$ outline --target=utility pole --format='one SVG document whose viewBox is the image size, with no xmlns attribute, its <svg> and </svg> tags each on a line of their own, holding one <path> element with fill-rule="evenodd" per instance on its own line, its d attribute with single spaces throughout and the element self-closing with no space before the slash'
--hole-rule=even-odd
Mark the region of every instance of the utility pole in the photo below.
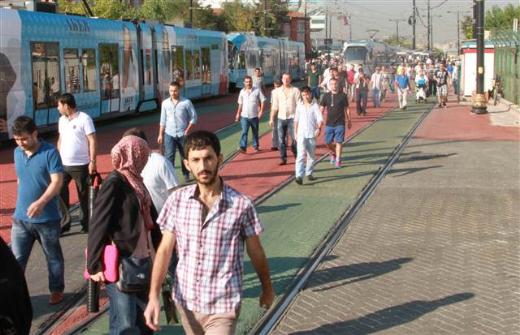
<svg viewBox="0 0 520 335">
<path fill-rule="evenodd" d="M 476 17 L 475 16 L 476 28 L 477 52 L 476 79 L 476 94 L 472 108 L 472 112 L 478 114 L 483 114 L 487 113 L 486 99 L 484 93 L 484 74 L 485 70 L 484 65 L 484 12 L 484 0 L 474 0 L 475 9 Z"/>
<path fill-rule="evenodd" d="M 413 0 L 413 4 L 412 27 L 413 31 L 412 44 L 412 50 L 415 50 L 416 48 L 416 0 Z"/>
<path fill-rule="evenodd" d="M 193 28 L 193 0 L 190 0 L 189 15 L 190 28 Z"/>
<path fill-rule="evenodd" d="M 460 51 L 460 10 L 457 9 L 457 55 L 459 55 Z"/>
<path fill-rule="evenodd" d="M 431 31 L 431 27 L 430 4 L 430 0 L 428 0 L 427 3 L 427 37 L 428 43 L 427 41 L 428 51 L 431 51 L 431 36 L 430 38 Z"/>
<path fill-rule="evenodd" d="M 350 41 L 352 41 L 352 21 L 350 13 L 348 17 L 349 22 L 350 34 Z"/>
<path fill-rule="evenodd" d="M 389 19 L 389 21 L 397 23 L 396 24 L 396 35 L 398 45 L 400 43 L 399 40 L 399 23 L 405 21 L 404 19 Z"/>
<path fill-rule="evenodd" d="M 264 0 L 264 11 L 263 15 L 264 31 L 264 36 L 267 36 L 267 0 Z"/>
</svg>

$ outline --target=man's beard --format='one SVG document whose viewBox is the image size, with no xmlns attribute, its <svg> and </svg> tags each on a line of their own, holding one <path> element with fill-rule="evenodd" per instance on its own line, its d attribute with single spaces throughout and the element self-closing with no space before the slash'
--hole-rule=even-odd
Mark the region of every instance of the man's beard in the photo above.
<svg viewBox="0 0 520 335">
<path fill-rule="evenodd" d="M 219 167 L 217 166 L 214 171 L 205 170 L 200 172 L 199 174 L 195 176 L 197 183 L 208 186 L 213 185 L 217 180 L 218 176 L 217 172 Z M 202 178 L 198 176 L 203 173 L 205 173 L 209 175 L 209 179 L 203 180 L 202 179 Z"/>
</svg>

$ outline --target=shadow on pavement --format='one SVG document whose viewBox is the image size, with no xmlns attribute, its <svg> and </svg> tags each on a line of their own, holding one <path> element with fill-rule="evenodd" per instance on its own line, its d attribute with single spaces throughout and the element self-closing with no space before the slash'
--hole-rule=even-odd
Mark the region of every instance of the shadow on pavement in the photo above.
<svg viewBox="0 0 520 335">
<path fill-rule="evenodd" d="M 356 319 L 324 325 L 311 330 L 301 331 L 292 333 L 292 335 L 323 334 L 354 334 L 358 335 L 365 334 L 371 334 L 410 322 L 421 317 L 426 314 L 434 311 L 440 307 L 456 303 L 473 298 L 476 294 L 465 292 L 430 301 L 419 300 L 413 301 L 383 309 Z"/>
<path fill-rule="evenodd" d="M 31 302 L 33 309 L 33 321 L 39 317 L 44 315 L 48 316 L 51 314 L 62 310 L 64 305 L 70 302 L 70 300 L 74 297 L 75 293 L 71 292 L 65 292 L 63 301 L 59 304 L 55 305 L 49 305 L 48 301 L 50 294 L 44 294 L 31 296 Z"/>
<path fill-rule="evenodd" d="M 256 208 L 258 213 L 261 214 L 270 212 L 274 212 L 287 209 L 291 207 L 301 206 L 301 203 L 288 203 L 286 204 L 285 204 L 270 206 L 261 205 L 257 207 Z"/>
</svg>

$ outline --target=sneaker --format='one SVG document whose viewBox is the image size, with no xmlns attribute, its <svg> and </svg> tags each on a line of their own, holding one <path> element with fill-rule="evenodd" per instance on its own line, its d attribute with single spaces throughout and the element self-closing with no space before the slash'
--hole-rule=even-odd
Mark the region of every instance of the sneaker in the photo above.
<svg viewBox="0 0 520 335">
<path fill-rule="evenodd" d="M 315 178 L 312 174 L 310 175 L 308 175 L 307 178 L 309 181 L 313 181 L 316 180 L 316 176 Z"/>
<path fill-rule="evenodd" d="M 337 168 L 341 168 L 341 160 L 339 159 L 337 159 L 335 163 L 335 167 Z"/>
<path fill-rule="evenodd" d="M 61 227 L 61 231 L 60 235 L 62 235 L 70 231 L 71 227 L 71 223 L 70 222 Z"/>
<path fill-rule="evenodd" d="M 330 160 L 330 164 L 335 164 L 336 160 L 336 155 L 332 154 Z"/>
<path fill-rule="evenodd" d="M 48 300 L 49 305 L 54 305 L 58 304 L 62 302 L 64 298 L 64 296 L 63 292 L 52 292 L 49 298 L 49 302 Z"/>
<path fill-rule="evenodd" d="M 254 151 L 257 153 L 261 151 L 261 149 L 259 148 L 254 148 Z"/>
<path fill-rule="evenodd" d="M 301 177 L 297 177 L 296 176 L 295 181 L 298 185 L 302 185 L 303 183 L 303 181 Z"/>
<path fill-rule="evenodd" d="M 280 167 L 282 165 L 286 165 L 287 163 L 287 161 L 283 159 L 279 162 Z"/>
<path fill-rule="evenodd" d="M 245 154 L 246 152 L 246 148 L 240 147 L 239 150 L 240 152 Z"/>
<path fill-rule="evenodd" d="M 278 147 L 271 147 L 271 151 L 278 151 Z"/>
</svg>

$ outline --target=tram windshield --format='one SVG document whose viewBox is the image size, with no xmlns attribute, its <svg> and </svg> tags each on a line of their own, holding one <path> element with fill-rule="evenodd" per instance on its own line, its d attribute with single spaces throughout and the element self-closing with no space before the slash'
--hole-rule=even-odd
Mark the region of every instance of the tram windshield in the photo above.
<svg viewBox="0 0 520 335">
<path fill-rule="evenodd" d="M 364 63 L 367 57 L 367 50 L 365 47 L 359 46 L 352 46 L 347 48 L 345 52 L 345 59 L 347 63 Z"/>
</svg>

